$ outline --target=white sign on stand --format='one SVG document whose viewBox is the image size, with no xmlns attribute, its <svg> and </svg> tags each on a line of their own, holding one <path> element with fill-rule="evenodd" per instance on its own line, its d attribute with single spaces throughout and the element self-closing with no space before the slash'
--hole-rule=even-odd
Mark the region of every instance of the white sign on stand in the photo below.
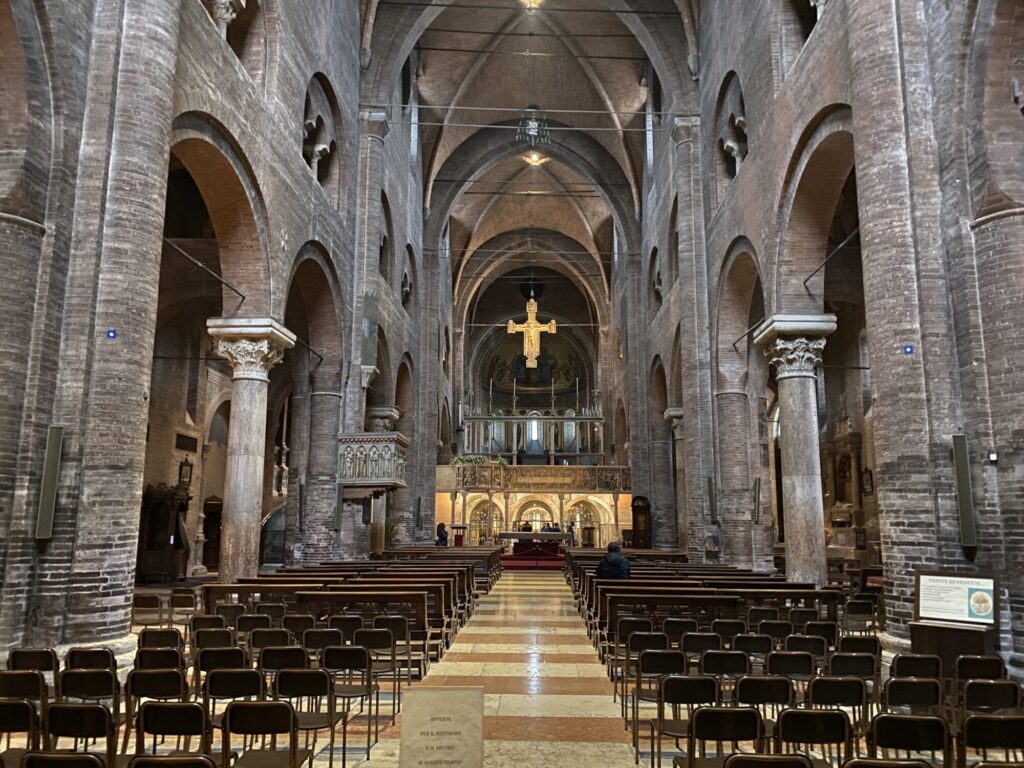
<svg viewBox="0 0 1024 768">
<path fill-rule="evenodd" d="M 481 768 L 483 761 L 483 725 L 484 693 L 482 687 L 450 688 L 417 687 L 404 693 L 400 737 L 399 768 Z"/>
<path fill-rule="evenodd" d="M 918 573 L 917 591 L 918 618 L 922 620 L 942 621 L 990 625 L 995 623 L 997 612 L 994 578 L 984 576 L 950 573 L 937 574 L 931 573 Z"/>
</svg>

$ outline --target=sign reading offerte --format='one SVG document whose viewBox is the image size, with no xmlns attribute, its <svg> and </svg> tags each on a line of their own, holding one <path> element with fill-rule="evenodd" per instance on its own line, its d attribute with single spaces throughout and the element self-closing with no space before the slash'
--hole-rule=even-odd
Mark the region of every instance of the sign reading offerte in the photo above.
<svg viewBox="0 0 1024 768">
<path fill-rule="evenodd" d="M 995 581 L 990 577 L 953 574 L 917 573 L 918 619 L 990 625 L 995 624 L 996 612 Z"/>
<path fill-rule="evenodd" d="M 405 693 L 401 726 L 399 762 L 400 768 L 481 768 L 483 761 L 483 722 L 484 695 L 482 687 L 464 688 L 418 687 Z"/>
</svg>

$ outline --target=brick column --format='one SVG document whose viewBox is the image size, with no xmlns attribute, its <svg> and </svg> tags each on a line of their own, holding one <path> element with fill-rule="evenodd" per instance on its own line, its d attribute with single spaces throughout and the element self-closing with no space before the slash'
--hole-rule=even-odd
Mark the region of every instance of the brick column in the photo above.
<svg viewBox="0 0 1024 768">
<path fill-rule="evenodd" d="M 673 167 L 674 186 L 678 195 L 677 229 L 679 246 L 679 276 L 684 285 L 691 287 L 683 306 L 680 330 L 682 382 L 682 411 L 686 426 L 682 447 L 682 459 L 684 486 L 680 489 L 686 503 L 688 526 L 686 540 L 691 556 L 700 561 L 703 557 L 703 517 L 710 511 L 707 493 L 707 479 L 714 476 L 713 410 L 710 353 L 707 265 L 705 248 L 699 116 L 676 117 L 672 132 L 674 146 Z"/>
<path fill-rule="evenodd" d="M 229 361 L 233 370 L 233 382 L 225 477 L 225 498 L 223 508 L 219 576 L 220 582 L 231 582 L 240 577 L 255 577 L 258 571 L 263 479 L 266 442 L 267 402 L 270 369 L 282 359 L 284 349 L 294 346 L 295 336 L 278 322 L 268 318 L 212 318 L 207 321 L 207 329 L 214 342 L 215 352 Z"/>
<path fill-rule="evenodd" d="M 743 567 L 752 567 L 752 521 L 748 512 L 749 506 L 750 472 L 748 451 L 749 439 L 749 403 L 746 389 L 735 386 L 716 389 L 715 395 L 719 465 L 719 491 L 717 509 L 721 523 L 722 541 L 722 560 L 728 564 Z"/>
<path fill-rule="evenodd" d="M 53 537 L 37 555 L 35 577 L 12 570 L 7 576 L 33 585 L 25 642 L 39 645 L 111 641 L 130 632 L 131 601 L 135 576 L 158 291 L 181 0 L 124 0 L 122 18 L 112 19 L 121 36 L 89 63 L 109 78 L 91 83 L 86 121 L 81 158 L 95 173 L 79 173 L 75 209 L 65 214 L 74 222 L 62 332 L 53 421 L 65 425 L 65 453 Z M 118 51 L 116 68 L 109 62 L 110 51 Z M 90 165 L 99 156 L 104 162 Z"/>
<path fill-rule="evenodd" d="M 765 347 L 765 352 L 776 372 L 780 414 L 782 472 L 782 490 L 786 538 L 786 574 L 789 581 L 812 582 L 822 587 L 827 582 L 827 571 L 817 406 L 816 368 L 820 365 L 826 336 L 836 329 L 835 315 L 808 316 L 776 315 L 768 319 L 757 332 L 754 342 Z"/>
<path fill-rule="evenodd" d="M 905 641 L 914 612 L 914 569 L 966 567 L 968 563 L 959 548 L 949 434 L 962 430 L 963 418 L 958 412 L 959 384 L 951 373 L 956 363 L 949 317 L 950 291 L 946 276 L 948 255 L 940 239 L 946 223 L 941 216 L 930 63 L 922 0 L 856 0 L 828 10 L 846 9 L 852 77 L 852 106 L 865 303 L 873 396 L 875 475 L 884 571 L 886 632 Z M 913 344 L 914 354 L 900 354 L 904 344 Z"/>
<path fill-rule="evenodd" d="M 338 441 L 341 405 L 340 376 L 339 371 L 314 371 L 311 375 L 311 390 L 309 394 L 309 448 L 306 462 L 307 470 L 304 499 L 305 505 L 302 528 L 296 535 L 301 563 L 312 564 L 340 558 L 340 531 L 337 526 Z"/>
</svg>

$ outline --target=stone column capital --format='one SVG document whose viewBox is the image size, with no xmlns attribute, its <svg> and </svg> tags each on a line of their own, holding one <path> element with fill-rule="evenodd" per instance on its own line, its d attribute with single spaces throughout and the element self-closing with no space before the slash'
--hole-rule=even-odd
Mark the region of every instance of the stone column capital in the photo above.
<svg viewBox="0 0 1024 768">
<path fill-rule="evenodd" d="M 765 348 L 765 354 L 769 359 L 770 365 L 774 366 L 776 371 L 776 379 L 781 380 L 786 378 L 803 377 L 814 378 L 816 374 L 816 368 L 821 365 L 825 339 L 804 337 L 786 338 L 779 337 Z"/>
<path fill-rule="evenodd" d="M 360 365 L 360 385 L 363 390 L 367 390 L 374 375 L 378 374 L 378 369 L 373 365 Z"/>
<path fill-rule="evenodd" d="M 233 370 L 233 380 L 269 381 L 269 370 L 282 359 L 284 350 L 294 347 L 296 335 L 272 318 L 208 318 L 207 331 L 212 338 L 215 353 L 228 360 Z"/>
<path fill-rule="evenodd" d="M 834 332 L 837 326 L 836 316 L 831 314 L 813 315 L 799 315 L 777 314 L 766 319 L 755 333 L 754 342 L 763 347 L 771 365 L 775 367 L 777 379 L 796 377 L 816 377 L 815 368 L 821 365 L 826 336 Z"/>
</svg>

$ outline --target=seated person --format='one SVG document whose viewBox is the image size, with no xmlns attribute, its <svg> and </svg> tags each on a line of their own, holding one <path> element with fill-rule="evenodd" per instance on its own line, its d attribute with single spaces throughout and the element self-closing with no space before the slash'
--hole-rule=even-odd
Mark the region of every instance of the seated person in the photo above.
<svg viewBox="0 0 1024 768">
<path fill-rule="evenodd" d="M 532 526 L 530 522 L 526 522 L 518 529 L 522 532 L 532 532 L 533 530 Z"/>
<path fill-rule="evenodd" d="M 547 522 L 546 521 L 541 530 L 541 532 L 553 532 L 554 528 L 552 527 L 551 523 Z"/>
<path fill-rule="evenodd" d="M 628 559 L 621 553 L 621 545 L 619 541 L 614 541 L 608 544 L 606 554 L 599 563 L 596 570 L 596 574 L 598 578 L 607 579 L 628 579 L 630 576 L 630 565 Z"/>
</svg>

